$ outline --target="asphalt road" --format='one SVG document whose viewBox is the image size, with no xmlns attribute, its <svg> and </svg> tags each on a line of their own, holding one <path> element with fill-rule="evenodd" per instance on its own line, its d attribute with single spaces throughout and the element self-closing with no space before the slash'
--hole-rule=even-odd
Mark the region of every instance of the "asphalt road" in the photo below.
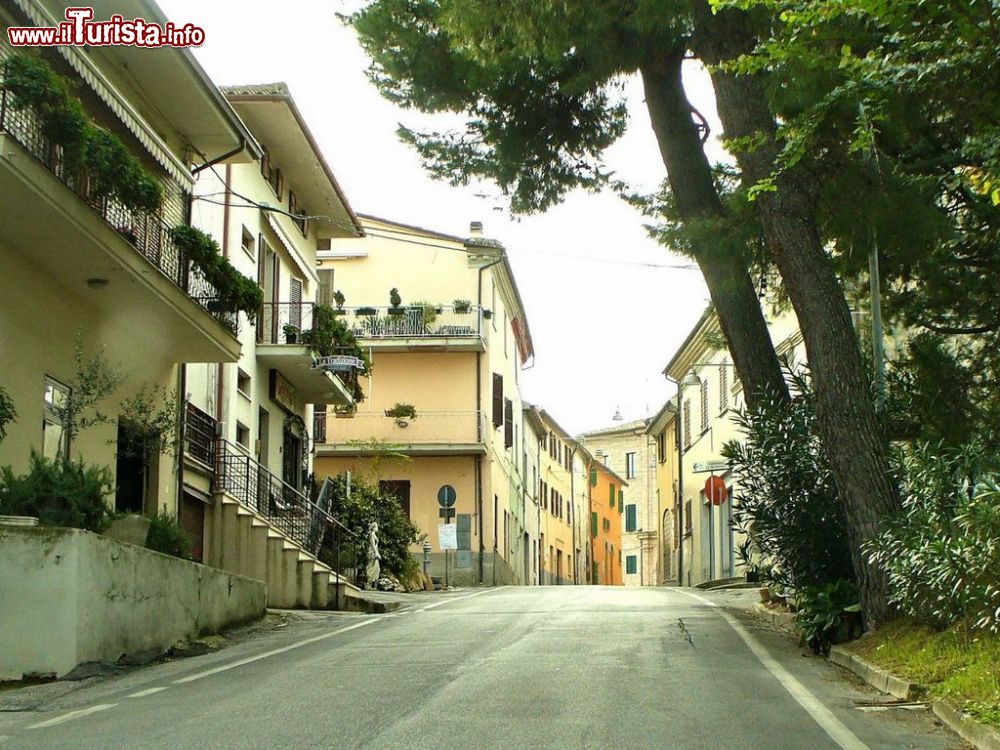
<svg viewBox="0 0 1000 750">
<path fill-rule="evenodd" d="M 820 659 L 808 658 L 787 638 L 713 605 L 722 599 L 664 589 L 548 587 L 480 590 L 417 598 L 418 604 L 393 615 L 321 615 L 213 654 L 156 665 L 42 700 L 30 710 L 0 713 L 0 749 L 225 748 L 662 748 L 862 749 L 889 748 L 954 749 L 964 746 L 922 710 L 872 710 L 863 703 L 884 700 Z"/>
</svg>

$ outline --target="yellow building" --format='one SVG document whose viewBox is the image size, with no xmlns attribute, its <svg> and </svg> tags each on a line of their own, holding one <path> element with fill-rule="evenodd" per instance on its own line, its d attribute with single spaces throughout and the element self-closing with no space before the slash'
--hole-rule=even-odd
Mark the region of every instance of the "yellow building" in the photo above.
<svg viewBox="0 0 1000 750">
<path fill-rule="evenodd" d="M 586 539 L 581 537 L 581 520 L 574 500 L 579 480 L 574 468 L 578 445 L 564 429 L 545 410 L 533 408 L 540 428 L 540 437 L 537 445 L 539 473 L 538 477 L 539 517 L 539 567 L 543 572 L 542 583 L 546 585 L 580 584 L 577 561 L 582 555 Z"/>
<path fill-rule="evenodd" d="M 677 477 L 676 400 L 671 400 L 648 422 L 647 433 L 653 441 L 655 461 L 655 509 L 658 527 L 657 541 L 658 573 L 657 585 L 677 583 L 679 535 L 678 519 L 679 515 Z"/>
<path fill-rule="evenodd" d="M 679 569 L 681 585 L 693 585 L 709 581 L 738 577 L 745 573 L 735 553 L 742 540 L 731 528 L 733 492 L 738 491 L 735 480 L 721 455 L 723 444 L 741 438 L 738 427 L 733 420 L 734 414 L 745 406 L 742 388 L 727 350 L 718 344 L 723 340 L 717 317 L 709 308 L 663 371 L 667 378 L 678 384 L 681 424 L 681 459 L 667 459 L 666 464 L 674 462 L 681 474 L 681 496 L 683 503 L 680 527 L 681 544 Z M 794 314 L 790 311 L 765 315 L 776 353 L 797 363 L 805 362 L 804 347 Z M 705 490 L 706 480 L 713 475 L 721 478 L 728 489 L 728 500 L 721 505 L 711 504 Z"/>
<path fill-rule="evenodd" d="M 184 380 L 177 363 L 236 361 L 241 353 L 237 317 L 213 306 L 217 291 L 185 262 L 169 230 L 188 224 L 196 173 L 223 162 L 248 162 L 260 154 L 252 137 L 188 51 L 168 47 L 149 53 L 123 47 L 81 48 L 68 46 L 16 52 L 7 45 L 7 26 L 48 25 L 63 19 L 63 2 L 5 3 L 0 11 L 0 62 L 14 58 L 25 64 L 42 65 L 72 80 L 72 96 L 81 102 L 88 118 L 117 137 L 163 191 L 163 201 L 155 208 L 107 189 L 85 168 L 82 175 L 67 165 L 68 150 L 51 142 L 38 110 L 13 96 L 10 81 L 4 81 L 0 109 L 0 306 L 0 374 L 19 416 L 0 445 L 0 463 L 23 473 L 33 450 L 51 457 L 65 453 L 111 469 L 118 490 L 114 499 L 116 510 L 151 513 L 162 509 L 184 516 L 187 508 L 177 500 L 181 471 L 170 455 L 154 456 L 149 466 L 118 451 L 123 402 L 141 392 L 184 395 Z M 71 444 L 64 429 L 62 405 L 79 394 L 74 353 L 78 341 L 86 361 L 100 353 L 125 379 L 96 409 L 110 420 L 82 431 Z M 132 10 L 152 22 L 166 21 L 155 4 L 139 1 Z M 107 17 L 113 9 L 98 6 L 97 15 Z"/>
<path fill-rule="evenodd" d="M 317 410 L 315 426 L 315 470 L 319 477 L 351 471 L 377 480 L 396 493 L 410 517 L 432 545 L 432 574 L 444 574 L 445 557 L 439 546 L 438 527 L 442 522 L 457 524 L 458 549 L 449 555 L 452 583 L 520 584 L 532 579 L 531 540 L 527 530 L 528 494 L 524 490 L 527 448 L 518 373 L 534 356 L 524 308 L 503 246 L 482 236 L 482 226 L 475 222 L 465 238 L 362 215 L 365 238 L 320 244 L 320 291 L 334 307 L 342 294 L 341 317 L 370 353 L 374 373 L 363 384 L 368 397 L 357 408 Z M 455 489 L 456 501 L 449 509 L 439 503 L 439 493 L 446 484 Z"/>
</svg>

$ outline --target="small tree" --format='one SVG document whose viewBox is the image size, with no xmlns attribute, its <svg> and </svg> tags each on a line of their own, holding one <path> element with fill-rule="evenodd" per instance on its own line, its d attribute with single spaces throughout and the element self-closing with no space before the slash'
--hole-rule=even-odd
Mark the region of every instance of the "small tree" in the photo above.
<svg viewBox="0 0 1000 750">
<path fill-rule="evenodd" d="M 7 392 L 4 388 L 0 387 L 0 441 L 6 438 L 6 426 L 12 422 L 16 421 L 17 413 L 12 400 Z"/>
<path fill-rule="evenodd" d="M 107 362 L 102 348 L 90 359 L 85 358 L 81 336 L 77 336 L 74 353 L 75 361 L 75 374 L 69 385 L 69 392 L 61 402 L 57 400 L 51 407 L 62 424 L 66 440 L 66 451 L 63 457 L 66 464 L 70 462 L 72 444 L 81 431 L 109 421 L 109 417 L 99 410 L 100 404 L 114 391 L 119 387 L 124 378 L 122 372 Z"/>
</svg>

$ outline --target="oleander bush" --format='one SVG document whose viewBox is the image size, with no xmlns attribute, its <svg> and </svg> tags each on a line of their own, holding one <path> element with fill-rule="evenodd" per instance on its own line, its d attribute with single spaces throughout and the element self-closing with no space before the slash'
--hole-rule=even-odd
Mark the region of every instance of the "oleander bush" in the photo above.
<svg viewBox="0 0 1000 750">
<path fill-rule="evenodd" d="M 74 461 L 52 460 L 35 453 L 31 455 L 29 472 L 17 477 L 9 466 L 0 469 L 0 515 L 35 516 L 45 525 L 78 528 L 98 533 L 105 531 L 114 516 L 106 500 L 115 489 L 111 473 L 107 467 L 85 465 L 82 460 Z"/>
</svg>

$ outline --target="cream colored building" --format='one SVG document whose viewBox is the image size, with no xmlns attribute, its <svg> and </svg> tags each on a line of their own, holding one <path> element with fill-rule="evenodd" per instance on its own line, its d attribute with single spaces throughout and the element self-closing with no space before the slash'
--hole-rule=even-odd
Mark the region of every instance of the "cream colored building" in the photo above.
<svg viewBox="0 0 1000 750">
<path fill-rule="evenodd" d="M 289 505 L 309 507 L 307 480 L 312 470 L 313 404 L 346 406 L 354 403 L 350 373 L 335 373 L 317 365 L 317 353 L 301 339 L 311 328 L 320 283 L 317 273 L 317 243 L 335 238 L 361 237 L 362 229 L 285 84 L 275 84 L 224 88 L 225 96 L 261 146 L 259 160 L 202 171 L 197 182 L 192 223 L 218 240 L 223 254 L 242 274 L 257 281 L 265 301 L 256 322 L 243 319 L 239 334 L 242 351 L 236 363 L 186 366 L 186 446 L 184 470 L 184 494 L 191 510 L 208 516 L 208 532 L 197 548 L 205 548 L 205 560 L 219 566 L 240 569 L 242 561 L 232 560 L 235 541 L 213 533 L 212 511 L 218 513 L 225 501 L 235 501 L 271 525 L 287 514 Z M 280 508 L 268 500 L 279 493 L 283 498 Z M 321 219 L 305 220 L 296 216 L 317 216 Z"/>
<path fill-rule="evenodd" d="M 658 522 L 657 548 L 658 562 L 658 585 L 677 584 L 679 533 L 678 520 L 679 514 L 677 477 L 678 459 L 676 432 L 676 399 L 666 403 L 655 416 L 650 419 L 646 433 L 652 438 L 655 458 L 655 505 Z"/>
<path fill-rule="evenodd" d="M 527 447 L 519 385 L 520 371 L 534 356 L 524 308 L 503 246 L 482 236 L 482 226 L 473 223 L 469 237 L 461 237 L 363 215 L 364 239 L 323 242 L 319 254 L 319 281 L 331 299 L 338 290 L 345 298 L 341 316 L 371 355 L 374 373 L 363 384 L 368 397 L 354 409 L 318 410 L 315 431 L 315 466 L 318 476 L 339 474 L 349 470 L 382 482 L 397 495 L 410 517 L 431 544 L 433 575 L 444 575 L 446 558 L 439 545 L 438 526 L 444 522 L 457 524 L 458 549 L 447 555 L 451 583 L 520 584 L 533 580 L 528 493 L 524 492 Z M 438 495 L 446 485 L 455 489 L 455 505 L 442 508 Z M 416 417 L 400 416 L 396 405 L 413 406 Z"/>
<path fill-rule="evenodd" d="M 659 568 L 659 531 L 660 523 L 657 498 L 656 475 L 657 460 L 654 441 L 647 431 L 649 420 L 638 420 L 583 434 L 579 439 L 597 459 L 626 480 L 628 487 L 628 497 L 624 510 L 621 546 L 623 561 L 623 581 L 625 586 L 658 586 L 662 578 Z"/>
<path fill-rule="evenodd" d="M 26 54 L 70 78 L 89 118 L 114 133 L 164 189 L 163 208 L 152 212 L 130 209 L 65 167 L 61 150 L 48 141 L 35 110 L 17 105 L 4 89 L 0 106 L 0 377 L 19 414 L 0 447 L 0 465 L 10 465 L 17 474 L 26 470 L 32 450 L 51 457 L 66 451 L 90 464 L 109 466 L 118 489 L 114 502 L 118 511 L 178 512 L 183 522 L 188 508 L 177 500 L 182 471 L 175 455 L 156 455 L 145 474 L 139 461 L 117 454 L 122 403 L 144 389 L 158 389 L 158 398 L 185 391 L 182 371 L 176 363 L 237 362 L 241 348 L 233 315 L 208 310 L 215 291 L 186 264 L 169 234 L 171 228 L 188 223 L 195 177 L 212 163 L 219 169 L 250 161 L 260 153 L 248 131 L 188 51 L 180 49 L 139 50 L 121 47 L 59 47 L 16 52 L 6 45 L 8 25 L 50 26 L 63 19 L 64 3 L 15 0 L 0 7 L 0 59 Z M 68 446 L 57 407 L 70 397 L 75 377 L 74 347 L 79 340 L 86 360 L 101 352 L 125 379 L 98 408 L 110 421 L 85 430 Z M 152 22 L 165 22 L 155 4 L 139 1 L 132 10 Z M 113 2 L 94 3 L 96 16 L 105 18 L 121 10 Z"/>
<path fill-rule="evenodd" d="M 742 388 L 727 350 L 717 344 L 723 340 L 717 317 L 709 308 L 663 371 L 667 378 L 680 385 L 682 501 L 681 537 L 683 563 L 680 567 L 681 586 L 745 575 L 735 552 L 742 539 L 731 529 L 733 492 L 739 489 L 721 454 L 723 444 L 740 438 L 740 432 L 732 417 L 745 405 Z M 777 313 L 764 311 L 777 354 L 799 364 L 805 361 L 804 347 L 793 311 Z M 729 499 L 720 506 L 710 504 L 704 488 L 707 479 L 713 475 L 721 477 L 728 490 Z"/>
<path fill-rule="evenodd" d="M 581 476 L 574 470 L 578 444 L 544 409 L 534 409 L 541 424 L 541 435 L 538 445 L 539 464 L 538 491 L 541 523 L 539 529 L 539 566 L 543 573 L 542 583 L 548 585 L 562 585 L 582 583 L 580 578 L 579 560 L 586 557 L 584 547 L 586 539 L 581 537 L 581 525 L 583 521 L 579 514 L 579 508 L 575 500 Z"/>
</svg>

